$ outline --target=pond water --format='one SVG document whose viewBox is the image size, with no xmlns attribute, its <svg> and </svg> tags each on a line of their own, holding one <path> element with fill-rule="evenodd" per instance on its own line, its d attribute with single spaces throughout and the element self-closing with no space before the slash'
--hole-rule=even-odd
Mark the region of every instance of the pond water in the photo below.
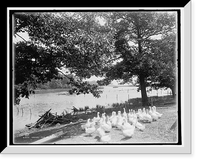
<svg viewBox="0 0 200 163">
<path fill-rule="evenodd" d="M 94 107 L 98 104 L 99 105 L 108 106 L 106 105 L 111 105 L 114 103 L 119 103 L 127 101 L 132 98 L 140 98 L 142 93 L 137 91 L 137 87 L 120 87 L 116 88 L 110 87 L 104 87 L 103 92 L 100 98 L 95 98 L 92 94 L 80 95 L 68 95 L 66 91 L 55 92 L 38 94 L 34 94 L 29 97 L 29 99 L 23 98 L 20 103 L 20 105 L 16 106 L 13 107 L 13 124 L 14 130 L 16 130 L 24 128 L 26 124 L 32 123 L 38 120 L 39 116 L 40 115 L 44 114 L 47 110 L 52 109 L 51 112 L 54 113 L 60 114 L 65 110 L 69 112 L 71 112 L 72 106 L 81 107 L 89 106 L 90 108 Z M 148 96 L 162 96 L 170 94 L 170 90 L 154 90 L 150 92 L 149 91 Z"/>
</svg>

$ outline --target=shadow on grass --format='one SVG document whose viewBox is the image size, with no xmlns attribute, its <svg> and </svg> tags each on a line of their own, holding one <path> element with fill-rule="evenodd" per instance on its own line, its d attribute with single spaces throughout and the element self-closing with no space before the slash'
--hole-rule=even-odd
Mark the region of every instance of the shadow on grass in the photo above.
<svg viewBox="0 0 200 163">
<path fill-rule="evenodd" d="M 90 134 L 86 134 L 88 135 L 84 135 L 84 137 L 94 137 Z"/>
<path fill-rule="evenodd" d="M 133 137 L 125 137 L 120 140 L 123 141 L 131 139 Z"/>
<path fill-rule="evenodd" d="M 93 138 L 97 140 L 97 142 L 100 142 L 100 138 L 101 137 L 97 136 Z"/>
</svg>

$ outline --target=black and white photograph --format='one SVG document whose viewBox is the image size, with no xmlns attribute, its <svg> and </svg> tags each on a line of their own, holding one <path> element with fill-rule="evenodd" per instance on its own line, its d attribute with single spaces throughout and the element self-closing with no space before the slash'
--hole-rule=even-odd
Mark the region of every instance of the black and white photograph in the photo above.
<svg viewBox="0 0 200 163">
<path fill-rule="evenodd" d="M 150 146 L 154 145 L 167 146 L 181 146 L 183 139 L 183 124 L 181 90 L 181 56 L 181 36 L 181 11 L 177 9 L 113 9 L 49 9 L 9 9 L 9 50 L 11 55 L 9 59 L 10 67 L 10 106 L 8 110 L 9 144 L 13 146 L 47 147 L 78 146 L 118 146 L 123 145 Z"/>
</svg>

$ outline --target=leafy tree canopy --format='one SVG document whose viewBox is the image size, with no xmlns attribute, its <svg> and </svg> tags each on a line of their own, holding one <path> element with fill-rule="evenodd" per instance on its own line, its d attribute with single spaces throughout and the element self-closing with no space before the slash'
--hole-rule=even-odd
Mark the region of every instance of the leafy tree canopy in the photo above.
<svg viewBox="0 0 200 163">
<path fill-rule="evenodd" d="M 84 82 L 83 79 L 91 77 L 93 75 L 101 76 L 102 74 L 101 70 L 103 63 L 109 56 L 112 51 L 109 45 L 110 45 L 109 32 L 105 33 L 106 29 L 105 27 L 100 25 L 97 20 L 98 14 L 84 13 L 15 13 L 14 16 L 15 24 L 14 33 L 16 36 L 20 32 L 27 32 L 31 40 L 15 43 L 15 66 L 14 70 L 15 78 L 15 91 L 16 103 L 19 102 L 20 95 L 23 97 L 28 97 L 31 92 L 36 88 L 36 83 L 44 83 L 51 80 L 53 78 L 58 78 L 59 74 L 61 73 L 68 77 L 73 89 L 69 92 L 78 94 L 83 93 L 93 93 L 94 96 L 99 97 L 99 92 L 97 85 L 91 85 L 87 82 Z M 68 71 L 64 72 L 59 69 L 64 68 Z"/>
<path fill-rule="evenodd" d="M 148 105 L 148 101 L 146 91 L 147 79 L 150 78 L 160 82 L 160 86 L 162 86 L 161 83 L 166 83 L 171 79 L 171 75 L 168 79 L 164 78 L 164 74 L 171 72 L 166 68 L 171 66 L 175 69 L 174 62 L 169 62 L 169 60 L 173 60 L 175 55 L 174 51 L 175 47 L 174 42 L 170 42 L 168 35 L 176 30 L 176 15 L 171 13 L 159 12 L 127 12 L 123 13 L 119 12 L 111 15 L 112 24 L 111 25 L 115 32 L 114 34 L 115 44 L 115 53 L 118 63 L 115 59 L 115 64 L 111 64 L 105 68 L 106 74 L 106 78 L 99 83 L 103 84 L 107 84 L 114 79 L 122 79 L 126 82 L 130 81 L 134 75 L 138 77 L 140 85 L 142 97 L 142 101 L 143 105 Z"/>
</svg>

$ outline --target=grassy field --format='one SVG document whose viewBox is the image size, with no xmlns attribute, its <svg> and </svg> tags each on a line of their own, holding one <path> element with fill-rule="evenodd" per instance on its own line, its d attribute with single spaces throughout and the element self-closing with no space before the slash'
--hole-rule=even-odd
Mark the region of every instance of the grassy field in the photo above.
<svg viewBox="0 0 200 163">
<path fill-rule="evenodd" d="M 114 129 L 111 132 L 112 141 L 109 143 L 137 143 L 146 142 L 150 143 L 155 142 L 159 143 L 166 142 L 177 142 L 177 130 L 174 131 L 168 130 L 177 118 L 177 106 L 171 96 L 165 96 L 163 97 L 153 97 L 153 102 L 159 112 L 163 114 L 162 118 L 155 122 L 145 124 L 146 129 L 142 132 L 136 129 L 133 138 L 129 139 L 124 139 L 123 135 L 122 135 L 121 131 Z M 15 133 L 15 143 L 24 144 L 33 142 L 62 130 L 65 134 L 51 141 L 45 143 L 68 144 L 89 144 L 100 143 L 96 134 L 95 133 L 92 137 L 88 137 L 81 128 L 81 123 L 74 125 L 70 125 L 66 127 L 65 124 L 59 124 L 56 126 L 40 129 L 35 129 L 27 130 L 29 129 L 20 130 Z M 141 99 L 135 98 L 137 99 L 130 99 L 129 103 L 118 104 L 114 104 L 114 105 L 104 109 L 98 109 L 93 112 L 86 114 L 83 113 L 73 116 L 72 122 L 75 122 L 81 119 L 86 120 L 95 116 L 97 111 L 101 113 L 105 112 L 106 114 L 110 115 L 112 111 L 116 111 L 121 110 L 123 113 L 123 107 L 135 109 L 142 108 L 140 103 Z"/>
</svg>

